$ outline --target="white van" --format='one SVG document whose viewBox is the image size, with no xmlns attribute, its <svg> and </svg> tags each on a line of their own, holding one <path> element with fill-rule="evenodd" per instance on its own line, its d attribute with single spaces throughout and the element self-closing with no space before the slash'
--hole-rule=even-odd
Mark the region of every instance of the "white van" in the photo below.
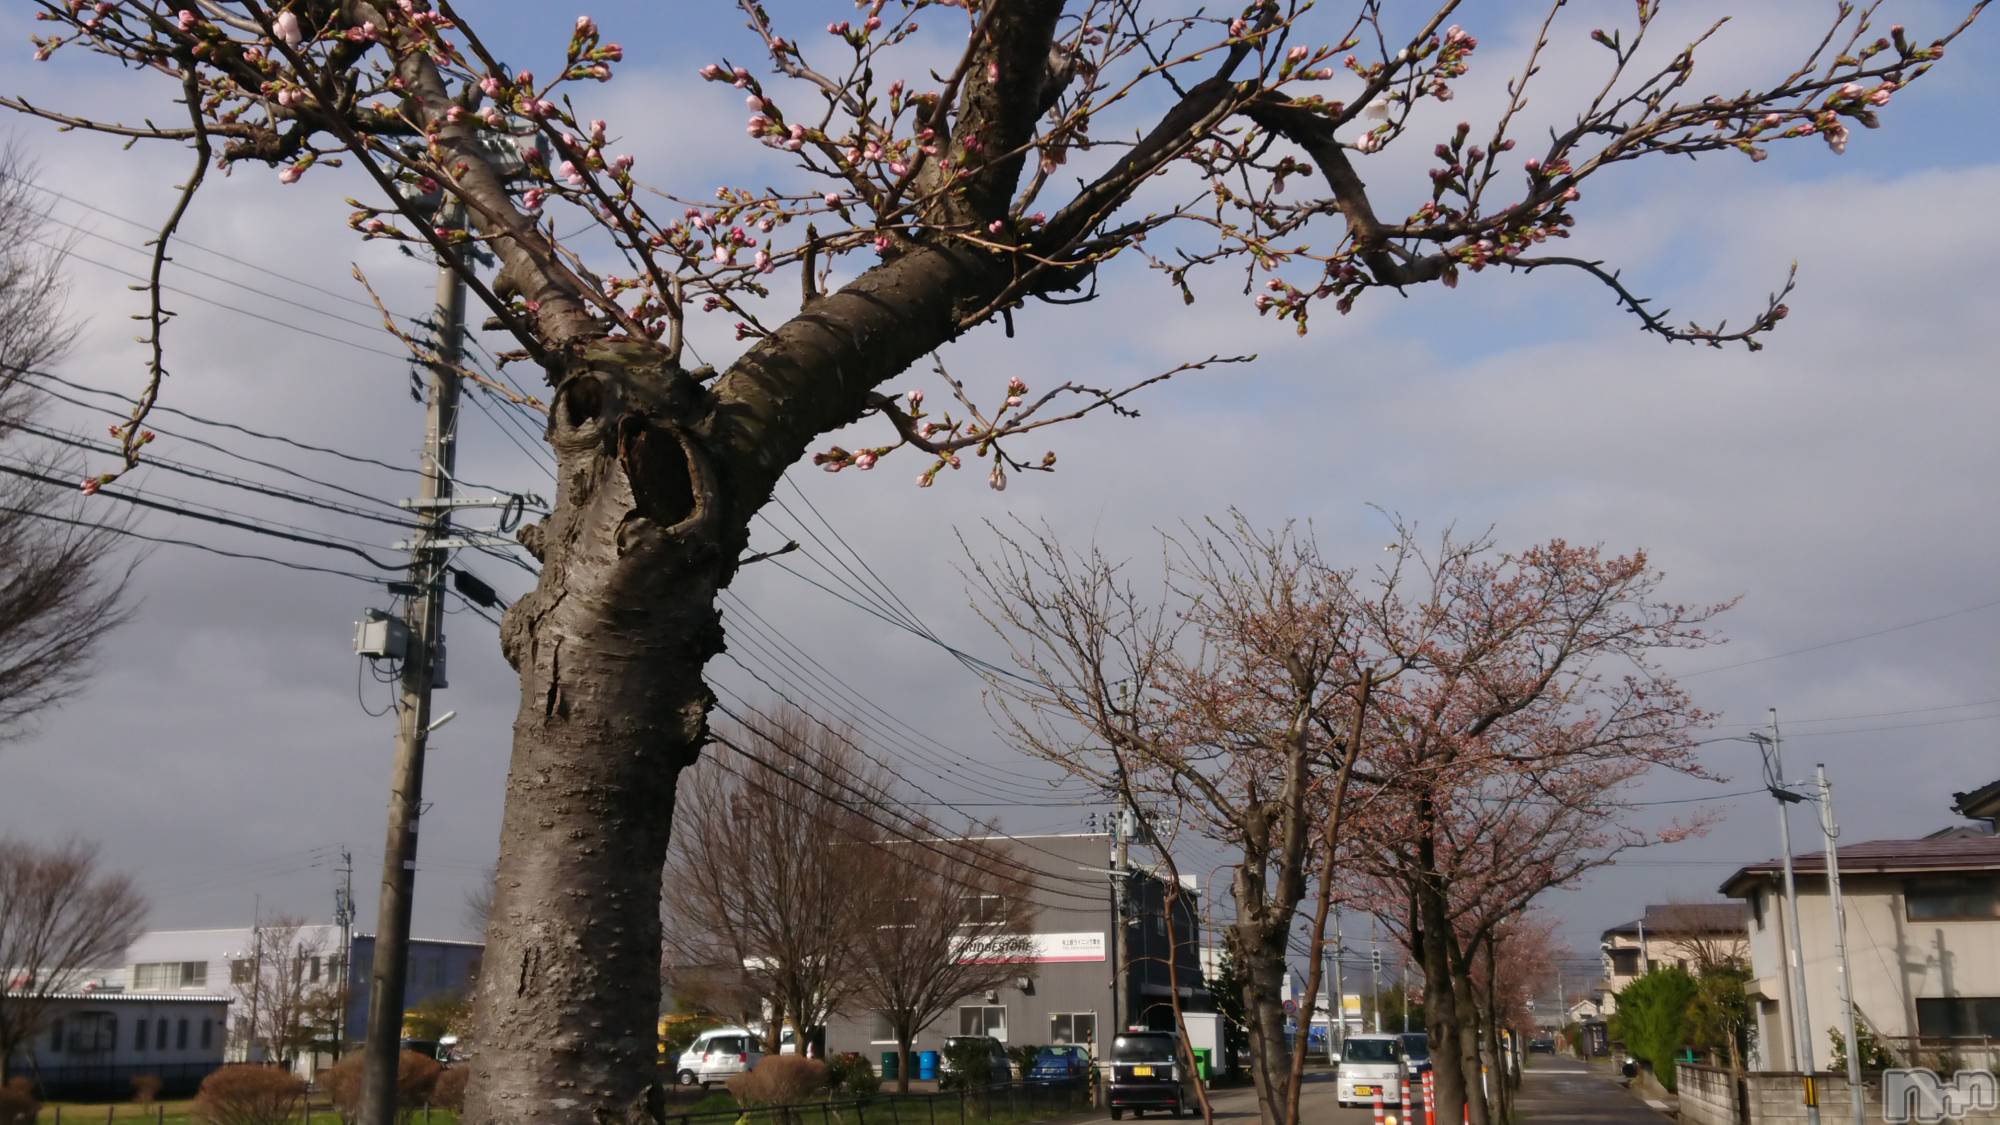
<svg viewBox="0 0 2000 1125">
<path fill-rule="evenodd" d="M 755 1034 L 739 1027 L 713 1029 L 700 1033 L 678 1061 L 676 1078 L 681 1086 L 706 1085 L 725 1081 L 732 1076 L 752 1070 L 761 1058 L 760 1043 Z"/>
<path fill-rule="evenodd" d="M 1337 1101 L 1340 1106 L 1371 1105 L 1378 1095 L 1385 1105 L 1401 1105 L 1401 1083 L 1407 1075 L 1404 1044 L 1401 1036 L 1392 1034 L 1351 1035 L 1346 1038 L 1337 1072 Z"/>
</svg>

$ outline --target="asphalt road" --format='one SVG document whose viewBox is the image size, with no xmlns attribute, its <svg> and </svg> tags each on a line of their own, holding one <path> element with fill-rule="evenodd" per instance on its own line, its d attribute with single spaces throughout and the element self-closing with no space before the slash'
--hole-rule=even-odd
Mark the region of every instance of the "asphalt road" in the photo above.
<svg viewBox="0 0 2000 1125">
<path fill-rule="evenodd" d="M 1372 1125 L 1372 1110 L 1367 1108 L 1342 1108 L 1337 1105 L 1332 1071 L 1307 1072 L 1302 1093 L 1301 1120 L 1312 1125 Z M 1209 1091 L 1216 1121 L 1253 1121 L 1257 1119 L 1256 1098 L 1252 1087 L 1242 1087 Z M 1096 1125 L 1111 1122 L 1107 1114 L 1075 1120 L 1077 1125 Z M 1168 1113 L 1147 1114 L 1146 1120 L 1172 1120 Z M 1128 1112 L 1124 1120 L 1129 1123 L 1135 1118 Z M 1199 1121 L 1198 1115 L 1186 1120 Z"/>
<path fill-rule="evenodd" d="M 1609 1072 L 1587 1068 L 1583 1062 L 1566 1058 L 1537 1058 L 1526 1072 L 1518 1103 L 1521 1120 L 1532 1125 L 1664 1125 L 1669 1119 L 1630 1093 Z"/>
</svg>

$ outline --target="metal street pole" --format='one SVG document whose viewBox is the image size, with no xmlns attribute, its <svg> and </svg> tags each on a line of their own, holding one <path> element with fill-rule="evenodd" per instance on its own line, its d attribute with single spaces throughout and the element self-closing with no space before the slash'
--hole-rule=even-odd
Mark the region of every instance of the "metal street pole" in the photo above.
<svg viewBox="0 0 2000 1125">
<path fill-rule="evenodd" d="M 415 506 L 420 529 L 413 542 L 411 579 L 416 589 L 407 606 L 408 643 L 398 699 L 399 719 L 370 983 L 360 1125 L 394 1125 L 402 1021 L 407 981 L 408 947 L 426 744 L 432 725 L 431 698 L 442 641 L 444 585 L 448 552 L 431 544 L 450 533 L 452 481 L 460 386 L 457 368 L 463 331 L 465 292 L 461 279 L 449 264 L 440 260 L 434 317 L 438 361 L 430 372 L 420 503 Z M 455 230 L 463 221 L 462 205 L 447 201 L 439 215 L 440 226 Z"/>
<path fill-rule="evenodd" d="M 1844 1011 L 1846 1034 L 1846 1068 L 1851 1112 L 1854 1125 L 1865 1125 L 1861 1074 L 1860 1047 L 1846 939 L 1843 899 L 1841 889 L 1836 844 L 1838 832 L 1832 809 L 1830 783 L 1827 779 L 1824 763 L 1817 765 L 1816 776 L 1820 791 L 1820 810 L 1833 922 L 1839 992 Z"/>
<path fill-rule="evenodd" d="M 1763 742 L 1768 748 L 1767 787 L 1777 800 L 1783 861 L 1783 890 L 1786 898 L 1793 985 L 1796 995 L 1793 1015 L 1794 1035 L 1793 1066 L 1804 1075 L 1804 1088 L 1809 1125 L 1820 1125 L 1817 1091 L 1813 1076 L 1815 1068 L 1811 1042 L 1811 1025 L 1806 990 L 1806 977 L 1788 819 L 1788 806 L 1801 798 L 1784 788 L 1780 733 L 1775 708 L 1770 709 L 1771 734 Z"/>
</svg>

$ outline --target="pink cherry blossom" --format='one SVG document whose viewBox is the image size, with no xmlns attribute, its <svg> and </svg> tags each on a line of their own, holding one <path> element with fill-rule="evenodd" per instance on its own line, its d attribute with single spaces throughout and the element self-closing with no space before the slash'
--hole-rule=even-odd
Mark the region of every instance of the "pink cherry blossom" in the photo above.
<svg viewBox="0 0 2000 1125">
<path fill-rule="evenodd" d="M 290 164 L 279 171 L 279 178 L 282 184 L 295 184 L 301 177 L 305 167 L 300 164 Z"/>
<path fill-rule="evenodd" d="M 287 45 L 293 48 L 299 47 L 303 40 L 300 23 L 297 16 L 289 9 L 278 14 L 273 20 L 273 29 L 278 38 Z"/>
<path fill-rule="evenodd" d="M 872 469 L 878 460 L 878 455 L 870 451 L 861 451 L 854 456 L 853 462 L 856 468 L 865 471 Z"/>
</svg>

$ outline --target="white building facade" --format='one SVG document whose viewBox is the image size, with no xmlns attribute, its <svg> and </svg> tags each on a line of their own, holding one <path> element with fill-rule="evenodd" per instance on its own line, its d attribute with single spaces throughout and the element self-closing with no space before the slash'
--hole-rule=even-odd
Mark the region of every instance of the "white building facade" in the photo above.
<svg viewBox="0 0 2000 1125">
<path fill-rule="evenodd" d="M 125 1098 L 132 1095 L 134 1078 L 158 1077 L 167 1096 L 192 1094 L 204 1077 L 224 1064 L 229 997 L 197 992 L 151 993 L 104 990 L 55 993 L 48 999 L 42 1028 L 21 1047 L 13 1061 L 14 1072 L 35 1075 L 47 1096 Z"/>
</svg>

